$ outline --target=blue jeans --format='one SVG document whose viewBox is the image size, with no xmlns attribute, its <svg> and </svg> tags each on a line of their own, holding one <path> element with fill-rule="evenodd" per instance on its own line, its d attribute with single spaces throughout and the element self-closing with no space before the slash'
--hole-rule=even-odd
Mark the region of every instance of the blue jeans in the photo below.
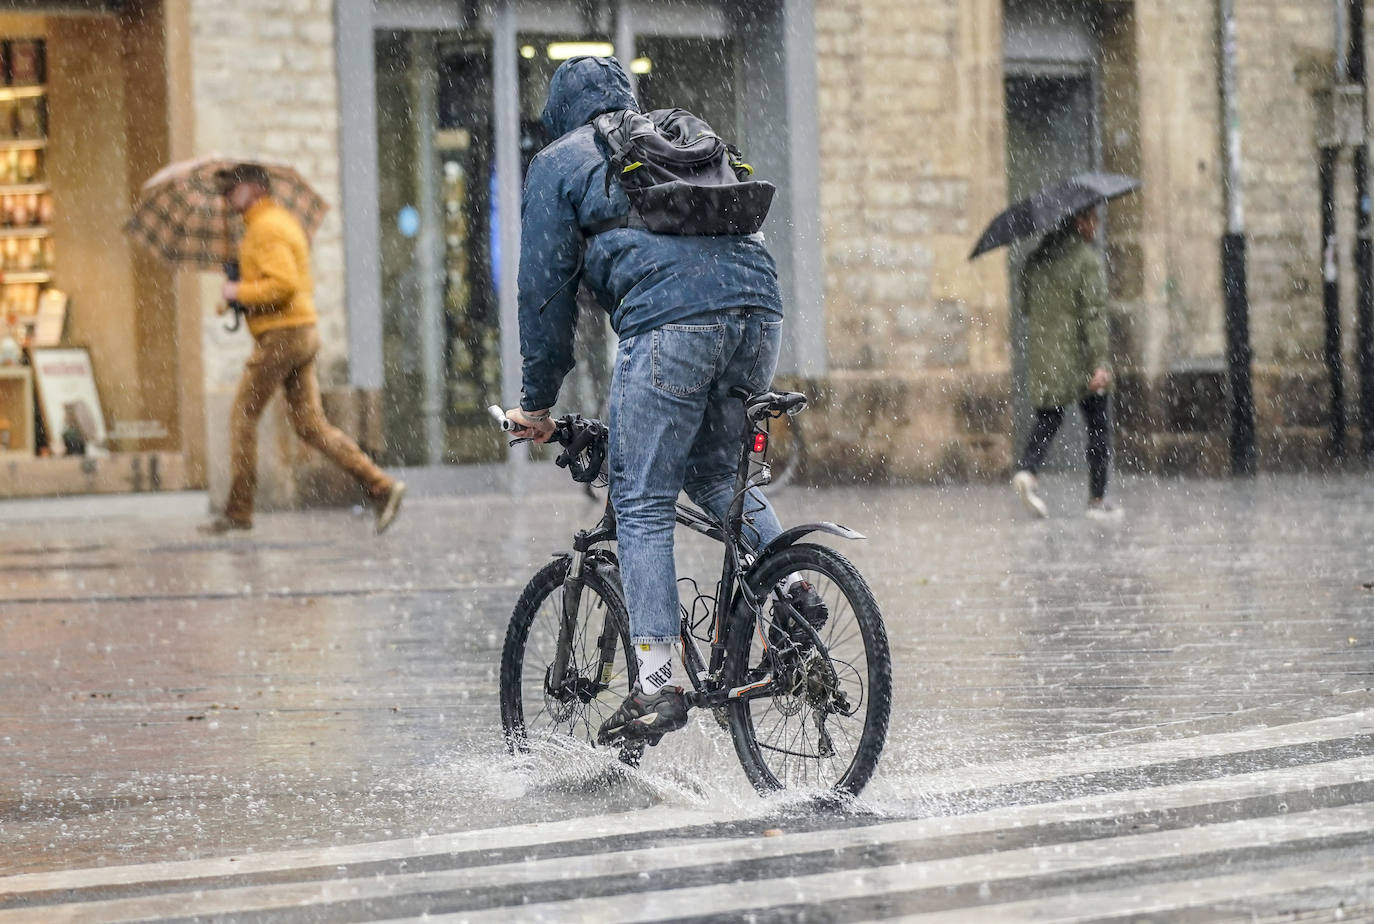
<svg viewBox="0 0 1374 924">
<path fill-rule="evenodd" d="M 732 498 L 746 421 L 742 402 L 728 393 L 738 385 L 754 393 L 770 386 L 780 350 L 782 322 L 775 315 L 752 308 L 709 313 L 620 340 L 609 405 L 611 498 L 618 520 L 618 547 L 632 639 L 637 643 L 677 640 L 680 622 L 674 553 L 675 503 L 683 489 L 694 502 L 723 520 Z M 744 507 L 753 524 L 745 524 L 745 537 L 758 548 L 778 535 L 782 529 L 768 501 L 756 489 Z"/>
</svg>

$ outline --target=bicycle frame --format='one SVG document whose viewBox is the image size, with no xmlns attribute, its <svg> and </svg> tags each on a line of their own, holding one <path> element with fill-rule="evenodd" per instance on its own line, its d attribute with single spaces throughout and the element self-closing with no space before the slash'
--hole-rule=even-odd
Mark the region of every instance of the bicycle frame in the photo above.
<svg viewBox="0 0 1374 924">
<path fill-rule="evenodd" d="M 744 544 L 742 534 L 746 520 L 745 505 L 751 491 L 769 481 L 766 466 L 755 479 L 749 475 L 754 434 L 762 432 L 759 423 L 766 416 L 747 412 L 732 500 L 723 524 L 702 510 L 679 503 L 675 508 L 676 523 L 723 544 L 725 550 L 720 581 L 713 608 L 710 658 L 703 659 L 684 617 L 680 630 L 684 659 L 696 689 L 688 694 L 689 705 L 715 707 L 734 697 L 766 694 L 766 684 L 754 684 L 749 690 L 731 691 L 712 685 L 710 679 L 719 675 L 724 663 L 730 613 L 742 603 L 752 607 L 759 602 L 741 576 L 757 559 L 756 553 Z M 584 569 L 596 546 L 617 539 L 617 523 L 610 500 L 597 526 L 575 533 L 568 573 L 563 584 L 563 613 L 555 659 L 546 680 L 546 692 L 556 696 L 572 694 L 566 674 L 584 585 Z M 617 633 L 608 616 L 597 642 L 601 652 L 600 683 L 607 683 L 612 673 Z M 733 395 L 745 401 L 748 395 Z M 803 528 L 798 535 L 812 530 Z"/>
<path fill-rule="evenodd" d="M 870 778 L 882 747 L 890 705 L 890 656 L 878 606 L 861 574 L 837 551 L 813 544 L 796 545 L 804 536 L 820 531 L 855 540 L 864 536 L 831 522 L 808 523 L 783 530 L 762 544 L 756 516 L 762 498 L 751 493 L 771 480 L 766 454 L 769 421 L 804 408 L 804 394 L 771 392 L 749 395 L 738 390 L 729 397 L 743 401 L 745 426 L 733 479 L 721 471 L 711 482 L 711 508 L 674 504 L 674 523 L 722 544 L 720 579 L 714 590 L 684 576 L 672 601 L 679 606 L 678 630 L 690 683 L 672 693 L 690 708 L 707 708 L 730 734 L 747 776 L 761 792 L 790 786 L 790 761 L 807 760 L 801 778 L 842 769 L 834 788 L 856 794 Z M 612 690 L 618 700 L 637 673 L 617 551 L 608 545 L 619 537 L 615 508 L 608 502 L 597 524 L 575 532 L 571 551 L 560 552 L 525 586 L 512 616 L 501 660 L 501 712 L 512 750 L 524 750 L 529 705 L 537 727 L 619 749 L 619 760 L 636 767 L 647 746 L 657 743 L 667 726 L 632 733 L 606 719 Z M 601 421 L 567 414 L 555 421 L 550 439 L 564 448 L 554 461 L 577 481 L 590 483 L 604 474 L 609 431 Z M 829 718 L 862 723 L 860 731 L 844 731 L 844 756 L 826 726 Z M 508 431 L 513 429 L 499 407 L 492 414 Z M 551 629 L 558 648 L 546 652 Z M 836 612 L 849 621 L 837 630 Z M 535 692 L 543 673 L 543 694 Z M 848 653 L 855 638 L 860 651 Z"/>
</svg>

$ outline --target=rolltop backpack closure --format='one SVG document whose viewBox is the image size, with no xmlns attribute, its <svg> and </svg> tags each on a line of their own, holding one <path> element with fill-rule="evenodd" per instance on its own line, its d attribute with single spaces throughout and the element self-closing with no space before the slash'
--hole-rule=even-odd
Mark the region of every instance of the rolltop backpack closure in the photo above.
<svg viewBox="0 0 1374 924">
<path fill-rule="evenodd" d="M 663 109 L 644 114 L 629 109 L 605 113 L 594 119 L 595 130 L 609 151 L 606 187 L 608 195 L 612 176 L 621 184 L 632 207 L 628 215 L 587 230 L 589 235 L 620 227 L 640 228 L 654 233 L 691 236 L 744 235 L 757 233 L 768 213 L 775 191 L 774 184 L 753 178 L 753 168 L 744 161 L 739 150 L 718 136 L 705 121 L 683 109 Z"/>
</svg>

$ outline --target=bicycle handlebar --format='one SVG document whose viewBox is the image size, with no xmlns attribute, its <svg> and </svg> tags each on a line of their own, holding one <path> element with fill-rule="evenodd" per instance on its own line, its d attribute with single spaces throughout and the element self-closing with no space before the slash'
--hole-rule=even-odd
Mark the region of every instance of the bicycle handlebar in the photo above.
<svg viewBox="0 0 1374 924">
<path fill-rule="evenodd" d="M 601 473 L 607 454 L 608 432 L 606 425 L 599 420 L 586 418 L 572 413 L 553 420 L 554 431 L 549 440 L 566 447 L 555 460 L 557 466 L 569 469 L 574 480 L 583 483 L 593 482 Z M 511 432 L 523 428 L 507 417 L 503 409 L 496 405 L 490 405 L 487 411 L 504 432 Z M 512 441 L 512 445 L 524 441 L 527 437 Z"/>
<path fill-rule="evenodd" d="M 504 410 L 498 405 L 493 404 L 488 407 L 488 412 L 503 431 L 510 432 L 516 429 L 516 424 L 507 417 Z"/>
<path fill-rule="evenodd" d="M 575 414 L 568 414 L 553 420 L 554 431 L 549 440 L 566 448 L 554 461 L 561 467 L 568 468 L 575 481 L 590 483 L 600 475 L 606 459 L 608 442 L 608 428 L 602 421 Z M 808 405 L 805 394 L 793 392 L 766 392 L 752 395 L 742 388 L 734 388 L 730 394 L 744 403 L 748 419 L 755 425 L 765 417 L 786 414 L 793 417 Z M 487 411 L 504 432 L 511 432 L 523 428 L 507 417 L 505 411 L 498 405 L 490 405 Z M 525 438 L 519 438 L 511 443 L 522 442 Z"/>
</svg>

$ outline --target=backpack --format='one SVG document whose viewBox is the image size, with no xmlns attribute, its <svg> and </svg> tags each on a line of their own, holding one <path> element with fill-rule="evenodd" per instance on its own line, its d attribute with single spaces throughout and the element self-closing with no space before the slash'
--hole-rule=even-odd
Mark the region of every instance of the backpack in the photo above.
<svg viewBox="0 0 1374 924">
<path fill-rule="evenodd" d="M 758 231 L 767 215 L 776 189 L 772 183 L 752 179 L 753 168 L 743 161 L 740 151 L 717 135 L 704 120 L 678 108 L 657 110 L 644 114 L 629 109 L 604 113 L 594 120 L 595 131 L 610 151 L 605 187 L 609 196 L 612 174 L 618 179 L 631 204 L 630 214 L 587 230 L 590 235 L 619 227 L 639 228 L 660 234 L 683 235 L 748 235 Z"/>
</svg>

